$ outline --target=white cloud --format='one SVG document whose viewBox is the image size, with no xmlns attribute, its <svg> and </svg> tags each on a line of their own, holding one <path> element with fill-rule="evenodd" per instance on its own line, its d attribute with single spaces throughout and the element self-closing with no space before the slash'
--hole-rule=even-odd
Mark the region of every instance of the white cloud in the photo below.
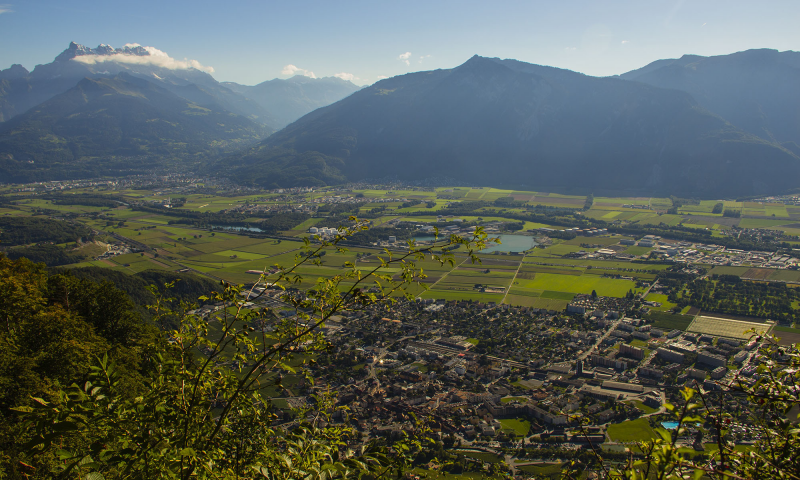
<svg viewBox="0 0 800 480">
<path fill-rule="evenodd" d="M 0 4 L 0 14 L 7 13 L 13 13 L 12 6 L 13 5 L 7 4 Z"/>
<path fill-rule="evenodd" d="M 83 64 L 92 65 L 109 62 L 132 65 L 150 65 L 173 70 L 185 70 L 193 68 L 208 73 L 213 73 L 215 69 L 203 65 L 196 60 L 192 60 L 184 58 L 184 60 L 177 60 L 171 57 L 167 53 L 152 47 L 143 47 L 150 55 L 143 56 L 119 53 L 111 55 L 86 55 L 74 57 L 72 60 Z M 133 47 L 141 46 L 138 44 L 126 44 L 126 46 Z"/>
<path fill-rule="evenodd" d="M 354 74 L 342 72 L 343 73 L 337 73 L 332 76 L 348 81 L 354 81 L 354 80 L 358 81 L 362 80 L 360 78 L 355 76 Z"/>
<path fill-rule="evenodd" d="M 427 59 L 432 57 L 432 55 L 428 54 L 429 55 L 420 56 L 418 63 L 423 63 L 423 60 Z"/>
<path fill-rule="evenodd" d="M 378 80 L 386 79 L 390 77 L 380 75 L 376 78 L 378 78 Z"/>
<path fill-rule="evenodd" d="M 572 52 L 576 51 L 577 49 L 577 47 L 565 47 L 565 51 Z"/>
<path fill-rule="evenodd" d="M 704 26 L 708 25 L 707 24 L 707 22 L 705 22 L 701 25 Z"/>
<path fill-rule="evenodd" d="M 405 63 L 406 65 L 410 65 L 410 62 L 411 52 L 405 52 L 397 57 L 397 59 Z"/>
<path fill-rule="evenodd" d="M 282 75 L 301 75 L 312 78 L 316 78 L 315 74 L 309 70 L 303 69 L 291 64 L 284 66 L 281 72 Z"/>
<path fill-rule="evenodd" d="M 627 40 L 623 40 L 622 39 L 621 44 L 627 44 L 630 42 Z"/>
</svg>

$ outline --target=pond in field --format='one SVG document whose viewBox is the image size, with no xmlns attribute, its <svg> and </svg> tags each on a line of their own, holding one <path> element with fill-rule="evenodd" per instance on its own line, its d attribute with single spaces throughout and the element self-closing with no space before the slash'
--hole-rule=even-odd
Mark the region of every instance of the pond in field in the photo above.
<svg viewBox="0 0 800 480">
<path fill-rule="evenodd" d="M 259 232 L 263 232 L 263 230 L 257 227 L 252 227 L 232 226 L 212 225 L 212 228 L 217 229 L 229 230 L 234 231 L 240 231 Z"/>
<path fill-rule="evenodd" d="M 537 245 L 537 243 L 532 236 L 522 235 L 515 235 L 499 235 L 500 244 L 487 242 L 487 248 L 481 251 L 482 253 L 503 252 L 522 252 L 530 249 Z M 430 241 L 434 240 L 434 236 L 419 236 L 414 238 L 417 241 Z M 450 238 L 447 235 L 440 235 L 439 240 Z M 494 237 L 491 233 L 488 237 L 492 238 Z"/>
</svg>

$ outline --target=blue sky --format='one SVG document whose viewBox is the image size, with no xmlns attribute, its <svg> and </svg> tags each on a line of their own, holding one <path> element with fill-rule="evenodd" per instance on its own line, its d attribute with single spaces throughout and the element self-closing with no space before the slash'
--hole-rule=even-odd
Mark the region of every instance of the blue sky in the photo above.
<svg viewBox="0 0 800 480">
<path fill-rule="evenodd" d="M 684 54 L 717 55 L 753 48 L 800 50 L 800 0 L 777 0 L 758 2 L 753 0 L 523 1 L 324 1 L 178 0 L 96 1 L 8 0 L 0 8 L 0 69 L 19 62 L 30 70 L 37 64 L 48 63 L 72 41 L 94 47 L 103 42 L 118 47 L 130 42 L 155 47 L 178 59 L 193 59 L 213 69 L 217 80 L 253 84 L 276 77 L 287 78 L 291 72 L 328 76 L 339 74 L 363 85 L 406 72 L 458 66 L 475 54 L 566 68 L 596 76 L 619 74 L 661 58 L 674 58 Z"/>
</svg>

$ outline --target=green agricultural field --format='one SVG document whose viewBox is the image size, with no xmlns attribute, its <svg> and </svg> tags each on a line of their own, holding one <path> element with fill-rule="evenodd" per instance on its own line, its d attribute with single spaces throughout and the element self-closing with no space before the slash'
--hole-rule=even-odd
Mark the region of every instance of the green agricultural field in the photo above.
<svg viewBox="0 0 800 480">
<path fill-rule="evenodd" d="M 570 293 L 562 292 L 558 291 L 554 291 L 544 290 L 540 296 L 540 298 L 547 299 L 551 299 L 571 301 L 574 297 L 574 295 Z"/>
<path fill-rule="evenodd" d="M 639 401 L 632 401 L 633 405 L 637 407 L 639 410 L 645 414 L 649 414 L 654 413 L 658 411 L 658 409 L 645 405 L 643 402 Z"/>
<path fill-rule="evenodd" d="M 265 256 L 271 256 L 299 249 L 303 246 L 303 242 L 297 242 L 282 240 L 263 239 L 260 243 L 254 243 L 232 248 L 232 250 L 249 253 L 257 254 Z"/>
<path fill-rule="evenodd" d="M 650 312 L 645 318 L 648 320 L 653 322 L 652 326 L 666 331 L 676 330 L 681 330 L 685 331 L 695 318 L 693 316 L 660 312 Z"/>
<path fill-rule="evenodd" d="M 623 253 L 637 256 L 649 254 L 654 248 L 635 246 L 630 246 L 625 249 Z"/>
<path fill-rule="evenodd" d="M 629 290 L 635 290 L 635 282 L 624 280 L 605 278 L 594 275 L 584 275 L 580 276 L 542 273 L 536 273 L 534 280 L 525 280 L 519 281 L 519 286 L 525 288 L 539 289 L 577 294 L 590 294 L 594 289 L 600 296 L 621 297 L 626 295 Z"/>
<path fill-rule="evenodd" d="M 795 328 L 783 326 L 775 326 L 774 328 L 773 326 L 773 331 L 777 332 L 792 333 L 800 335 L 800 328 Z"/>
<path fill-rule="evenodd" d="M 660 219 L 659 223 L 664 223 L 671 226 L 676 226 L 684 221 L 684 217 L 678 215 L 674 215 L 664 214 L 659 217 L 655 217 Z"/>
<path fill-rule="evenodd" d="M 545 463 L 524 465 L 517 467 L 517 470 L 528 473 L 533 474 L 538 478 L 561 478 L 561 472 L 565 465 L 559 462 L 557 463 Z"/>
<path fill-rule="evenodd" d="M 659 219 L 655 223 L 657 224 L 662 223 L 661 217 L 654 213 L 656 212 L 648 211 L 638 213 L 630 218 L 629 221 L 634 222 L 640 222 L 651 219 Z"/>
<path fill-rule="evenodd" d="M 470 263 L 466 263 L 451 272 L 452 275 L 457 275 L 463 277 L 468 277 L 477 280 L 484 278 L 492 278 L 505 279 L 509 280 L 514 277 L 515 272 L 511 270 L 493 270 L 494 267 L 483 265 L 474 265 Z M 487 268 L 490 272 L 486 272 Z"/>
<path fill-rule="evenodd" d="M 518 270 L 517 277 L 519 279 L 533 279 L 536 273 L 547 273 L 567 275 L 580 276 L 584 274 L 586 270 L 580 267 L 564 266 L 559 267 L 555 266 L 526 265 Z"/>
<path fill-rule="evenodd" d="M 484 303 L 491 302 L 499 303 L 503 299 L 503 294 L 493 294 L 481 293 L 474 290 L 465 291 L 455 290 L 450 290 L 440 289 L 438 286 L 421 294 L 420 297 L 425 299 L 430 298 L 434 299 L 455 300 L 471 300 Z"/>
<path fill-rule="evenodd" d="M 751 269 L 748 267 L 722 266 L 716 266 L 708 273 L 712 274 L 723 275 L 731 275 L 740 276 L 744 273 Z"/>
<path fill-rule="evenodd" d="M 515 295 L 525 296 L 537 298 L 542 296 L 540 295 L 545 291 L 533 289 L 521 288 L 515 286 L 511 286 L 509 293 Z"/>
<path fill-rule="evenodd" d="M 748 339 L 755 334 L 749 332 L 751 329 L 757 332 L 768 331 L 771 325 L 766 325 L 762 323 L 739 321 L 709 316 L 699 316 L 687 327 L 686 331 L 745 340 Z"/>
<path fill-rule="evenodd" d="M 527 296 L 511 294 L 509 294 L 504 298 L 504 303 L 515 306 L 524 307 L 547 308 L 549 307 L 540 307 L 536 306 L 538 297 Z"/>
<path fill-rule="evenodd" d="M 501 419 L 500 422 L 504 431 L 514 431 L 518 437 L 522 437 L 527 436 L 530 429 L 530 423 L 528 420 L 510 419 Z"/>
<path fill-rule="evenodd" d="M 644 300 L 658 302 L 662 304 L 662 307 L 648 307 L 652 310 L 657 311 L 669 311 L 677 305 L 675 303 L 669 302 L 667 295 L 662 294 L 650 293 Z"/>
<path fill-rule="evenodd" d="M 589 237 L 579 236 L 565 241 L 559 245 L 575 245 L 579 246 L 579 250 L 592 251 L 597 249 L 589 249 L 581 247 L 580 246 L 582 244 L 596 244 L 606 246 L 618 244 L 621 239 L 629 239 L 632 237 L 620 236 L 614 235 L 616 236 L 604 237 Z"/>
<path fill-rule="evenodd" d="M 779 219 L 746 218 L 742 218 L 740 221 L 738 226 L 742 228 L 770 228 L 788 224 L 793 223 L 792 220 L 786 219 L 779 220 Z M 784 211 L 785 214 L 785 208 Z"/>
<path fill-rule="evenodd" d="M 205 234 L 204 237 L 199 239 L 189 238 L 183 242 L 186 246 L 204 253 L 214 253 L 223 251 L 240 249 L 247 246 L 258 244 L 265 241 L 263 239 L 259 239 L 233 235 L 229 234 L 222 235 L 218 234 L 212 238 L 209 234 Z"/>
<path fill-rule="evenodd" d="M 612 424 L 608 426 L 607 431 L 608 435 L 612 441 L 621 442 L 629 442 L 644 441 L 657 438 L 657 434 L 650 425 L 646 418 L 641 418 L 635 420 L 627 421 L 617 424 Z"/>
<path fill-rule="evenodd" d="M 596 249 L 587 249 L 580 246 L 580 243 L 593 243 L 584 237 L 576 243 L 575 241 L 578 238 L 559 244 L 555 244 L 544 249 L 540 249 L 538 248 L 533 250 L 533 255 L 540 256 L 538 255 L 561 256 L 570 253 L 574 253 L 581 250 L 588 251 L 592 251 Z"/>
<path fill-rule="evenodd" d="M 505 397 L 501 399 L 501 403 L 511 403 L 517 401 L 522 402 L 527 401 L 526 397 L 511 396 L 509 397 Z"/>
<path fill-rule="evenodd" d="M 557 311 L 561 311 L 565 309 L 569 302 L 568 300 L 552 299 L 543 298 L 535 298 L 530 306 L 535 308 L 551 310 Z"/>
<path fill-rule="evenodd" d="M 788 270 L 774 269 L 768 278 L 770 280 L 776 280 L 796 282 L 800 282 L 800 271 L 796 270 Z"/>
</svg>

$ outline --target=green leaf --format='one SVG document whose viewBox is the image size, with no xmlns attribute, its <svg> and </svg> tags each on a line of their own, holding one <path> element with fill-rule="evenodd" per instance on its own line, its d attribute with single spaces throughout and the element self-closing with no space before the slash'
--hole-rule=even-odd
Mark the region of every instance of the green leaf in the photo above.
<svg viewBox="0 0 800 480">
<path fill-rule="evenodd" d="M 186 456 L 193 457 L 197 454 L 196 453 L 194 449 L 188 447 L 181 450 L 180 449 L 179 455 L 182 456 Z"/>
</svg>

